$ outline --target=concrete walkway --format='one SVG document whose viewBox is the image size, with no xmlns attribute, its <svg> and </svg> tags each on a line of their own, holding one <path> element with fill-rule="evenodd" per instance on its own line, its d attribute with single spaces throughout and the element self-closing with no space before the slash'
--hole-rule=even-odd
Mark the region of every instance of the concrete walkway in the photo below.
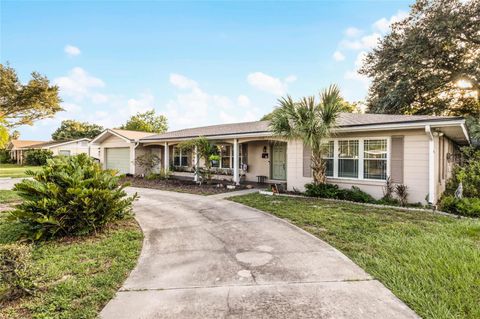
<svg viewBox="0 0 480 319">
<path fill-rule="evenodd" d="M 26 178 L 0 178 L 0 190 L 11 190 L 15 184 L 21 182 L 21 181 Z"/>
<path fill-rule="evenodd" d="M 137 218 L 145 234 L 144 244 L 138 264 L 113 300 L 108 303 L 101 313 L 103 318 L 315 318 L 417 318 L 416 314 L 412 311 L 381 284 L 372 278 L 341 253 L 322 241 L 276 217 L 242 205 L 216 198 L 148 189 L 130 189 L 138 192 L 142 196 L 135 206 Z"/>
</svg>

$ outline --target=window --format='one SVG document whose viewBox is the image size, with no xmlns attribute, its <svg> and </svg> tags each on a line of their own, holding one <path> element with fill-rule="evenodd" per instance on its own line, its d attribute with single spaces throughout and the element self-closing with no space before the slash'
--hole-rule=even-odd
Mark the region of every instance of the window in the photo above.
<svg viewBox="0 0 480 319">
<path fill-rule="evenodd" d="M 338 143 L 339 152 L 338 157 L 338 177 L 354 178 L 358 178 L 358 164 L 359 144 L 359 140 L 340 140 Z"/>
<path fill-rule="evenodd" d="M 326 170 L 325 172 L 327 177 L 333 177 L 334 175 L 334 141 L 330 141 L 326 143 L 325 142 L 324 148 L 322 151 L 323 156 L 322 157 L 326 164 Z"/>
<path fill-rule="evenodd" d="M 387 140 L 383 139 L 377 140 L 364 140 L 364 179 L 371 179 L 386 180 L 387 176 Z"/>
<path fill-rule="evenodd" d="M 230 145 L 223 145 L 219 147 L 220 149 L 221 164 L 221 168 L 231 168 L 232 156 L 232 152 L 231 154 L 232 149 Z"/>
<path fill-rule="evenodd" d="M 69 150 L 59 150 L 58 154 L 62 156 L 69 156 L 71 155 L 71 151 Z"/>
<path fill-rule="evenodd" d="M 176 166 L 188 166 L 188 152 L 184 150 L 174 147 L 174 158 L 173 165 Z"/>
</svg>

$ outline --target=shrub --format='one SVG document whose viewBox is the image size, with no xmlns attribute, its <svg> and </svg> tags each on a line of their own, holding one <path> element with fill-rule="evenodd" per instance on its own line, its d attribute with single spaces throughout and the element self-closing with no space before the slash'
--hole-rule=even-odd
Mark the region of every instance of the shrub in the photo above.
<svg viewBox="0 0 480 319">
<path fill-rule="evenodd" d="M 57 157 L 51 160 L 38 172 L 28 172 L 29 175 L 33 176 L 33 180 L 24 180 L 20 183 L 15 185 L 14 189 L 24 200 L 12 213 L 12 218 L 27 226 L 29 235 L 33 240 L 46 239 L 53 237 L 88 234 L 99 229 L 110 221 L 123 218 L 131 214 L 132 203 L 137 196 L 128 197 L 123 188 L 129 185 L 119 185 L 119 178 L 113 171 L 103 170 L 99 164 L 95 162 L 84 153 L 76 156 L 66 157 Z"/>
<path fill-rule="evenodd" d="M 452 195 L 448 195 L 443 197 L 439 204 L 440 209 L 447 212 L 459 215 L 470 217 L 480 217 L 480 198 L 463 198 L 459 199 Z"/>
<path fill-rule="evenodd" d="M 7 164 L 7 163 L 11 163 L 15 162 L 11 159 L 10 155 L 10 152 L 8 150 L 4 149 L 0 149 L 0 163 Z"/>
<path fill-rule="evenodd" d="M 136 164 L 142 168 L 144 169 L 146 175 L 147 175 L 151 174 L 154 168 L 160 164 L 160 157 L 155 154 L 151 152 L 147 152 L 142 155 L 137 157 L 136 160 Z"/>
<path fill-rule="evenodd" d="M 397 184 L 394 189 L 394 191 L 397 196 L 399 202 L 401 206 L 406 206 L 408 202 L 407 200 L 408 194 L 408 188 L 406 185 L 402 184 Z"/>
<path fill-rule="evenodd" d="M 463 197 L 480 197 L 480 151 L 470 147 L 462 148 L 463 161 L 462 165 L 455 165 L 453 170 L 451 179 L 447 182 L 446 193 L 452 195 L 454 194 L 459 184 L 462 183 L 463 189 Z"/>
<path fill-rule="evenodd" d="M 35 289 L 34 274 L 31 258 L 31 250 L 29 246 L 16 244 L 10 244 L 6 245 L 0 245 L 0 301 L 7 301 L 27 295 L 32 295 Z"/>
<path fill-rule="evenodd" d="M 321 183 L 321 184 L 310 183 L 305 185 L 306 190 L 305 195 L 313 197 L 328 198 L 338 199 L 366 203 L 376 203 L 375 199 L 370 195 L 364 192 L 357 187 L 354 186 L 350 189 L 340 189 L 337 185 Z"/>
<path fill-rule="evenodd" d="M 48 150 L 40 149 L 33 149 L 27 151 L 25 157 L 25 164 L 35 166 L 39 166 L 47 164 L 47 160 L 53 158 L 53 154 L 52 151 Z"/>
<path fill-rule="evenodd" d="M 161 170 L 160 173 L 151 173 L 145 176 L 146 179 L 149 180 L 165 180 L 170 178 L 171 174 L 171 172 L 169 171 L 164 172 L 166 171 Z"/>
</svg>

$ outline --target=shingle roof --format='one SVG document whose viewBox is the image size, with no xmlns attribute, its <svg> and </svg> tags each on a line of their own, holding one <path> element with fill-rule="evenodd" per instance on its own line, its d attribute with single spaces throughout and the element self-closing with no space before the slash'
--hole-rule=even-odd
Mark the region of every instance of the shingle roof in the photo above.
<svg viewBox="0 0 480 319">
<path fill-rule="evenodd" d="M 111 131 L 113 131 L 118 134 L 126 138 L 131 140 L 135 140 L 143 138 L 149 136 L 156 135 L 155 133 L 139 131 L 135 131 L 118 129 L 111 129 Z"/>
<path fill-rule="evenodd" d="M 254 122 L 248 122 L 216 125 L 192 128 L 185 129 L 149 136 L 141 139 L 146 141 L 151 140 L 162 140 L 182 138 L 188 138 L 202 136 L 208 137 L 215 136 L 240 134 L 255 133 L 269 133 L 269 121 L 256 121 Z M 459 120 L 459 117 L 439 116 L 415 115 L 397 115 L 375 114 L 341 113 L 338 120 L 337 127 L 355 127 L 382 124 L 388 125 L 393 124 L 419 122 L 432 121 Z"/>
<path fill-rule="evenodd" d="M 9 143 L 13 146 L 13 148 L 19 149 L 17 148 L 24 148 L 33 146 L 41 144 L 46 143 L 46 141 L 42 141 L 24 140 L 13 140 Z"/>
</svg>

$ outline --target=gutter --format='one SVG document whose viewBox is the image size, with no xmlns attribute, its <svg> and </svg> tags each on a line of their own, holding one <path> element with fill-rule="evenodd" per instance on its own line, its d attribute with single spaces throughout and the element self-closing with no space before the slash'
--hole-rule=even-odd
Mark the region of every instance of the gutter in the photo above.
<svg viewBox="0 0 480 319">
<path fill-rule="evenodd" d="M 429 183 L 428 181 L 429 188 L 428 197 L 428 201 L 431 205 L 435 205 L 436 204 L 435 187 L 435 159 L 434 140 L 434 136 L 430 125 L 426 125 L 425 130 L 426 134 L 429 139 L 429 153 L 428 159 L 429 157 L 428 163 L 429 167 L 428 171 L 429 175 Z"/>
</svg>

